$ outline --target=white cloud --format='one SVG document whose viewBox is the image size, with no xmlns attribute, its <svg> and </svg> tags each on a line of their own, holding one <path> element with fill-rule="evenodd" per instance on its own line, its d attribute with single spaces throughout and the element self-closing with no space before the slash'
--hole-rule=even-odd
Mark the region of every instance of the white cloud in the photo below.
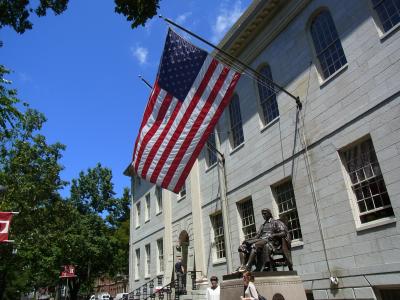
<svg viewBox="0 0 400 300">
<path fill-rule="evenodd" d="M 236 0 L 233 6 L 229 3 L 223 3 L 220 8 L 215 22 L 212 26 L 212 32 L 213 34 L 211 40 L 215 43 L 220 41 L 224 35 L 242 14 L 243 12 L 241 0 Z"/>
<path fill-rule="evenodd" d="M 147 63 L 148 51 L 148 49 L 140 46 L 135 46 L 137 47 L 131 47 L 131 51 L 134 57 L 138 60 L 139 64 L 143 65 L 143 64 Z"/>
<path fill-rule="evenodd" d="M 188 12 L 184 13 L 180 15 L 176 18 L 176 23 L 180 24 L 180 25 L 184 24 L 188 17 L 190 17 L 192 14 L 192 12 Z"/>
</svg>

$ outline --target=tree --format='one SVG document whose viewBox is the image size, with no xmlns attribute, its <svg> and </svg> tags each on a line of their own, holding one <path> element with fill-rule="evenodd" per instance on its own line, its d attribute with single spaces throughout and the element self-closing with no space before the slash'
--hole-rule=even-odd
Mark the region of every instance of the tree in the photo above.
<svg viewBox="0 0 400 300">
<path fill-rule="evenodd" d="M 103 211 L 112 209 L 115 204 L 115 199 L 112 197 L 116 194 L 113 189 L 112 177 L 112 173 L 110 169 L 102 167 L 99 162 L 94 168 L 89 168 L 86 173 L 80 171 L 78 179 L 72 179 L 70 201 L 82 214 L 95 213 L 102 213 Z"/>
<path fill-rule="evenodd" d="M 0 289 L 0 299 L 5 292 L 7 299 L 15 299 L 15 293 L 27 291 L 44 283 L 48 284 L 51 276 L 54 272 L 54 255 L 49 255 L 48 242 L 52 240 L 47 229 L 52 222 L 53 213 L 49 213 L 58 197 L 58 190 L 66 184 L 60 177 L 60 172 L 63 167 L 58 163 L 65 146 L 59 143 L 48 144 L 44 136 L 38 133 L 45 121 L 44 115 L 32 109 L 27 109 L 24 113 L 17 110 L 15 104 L 19 102 L 14 92 L 14 101 L 7 101 L 10 105 L 9 112 L 18 111 L 16 118 L 10 118 L 5 130 L 0 133 L 0 184 L 8 187 L 6 193 L 0 200 L 0 210 L 13 211 L 19 211 L 19 215 L 14 217 L 11 233 L 15 242 L 14 246 L 18 251 L 12 256 L 11 248 L 3 245 L 1 250 L 8 255 L 1 255 L 0 266 L 2 277 Z"/>
<path fill-rule="evenodd" d="M 0 0 L 0 29 L 4 26 L 10 26 L 17 32 L 21 34 L 25 32 L 28 29 L 32 29 L 33 25 L 29 19 L 30 14 L 34 12 L 37 16 L 41 17 L 46 15 L 48 9 L 52 10 L 56 15 L 60 14 L 66 10 L 68 2 L 68 0 L 41 0 L 36 8 L 31 8 L 29 0 Z"/>
<path fill-rule="evenodd" d="M 130 192 L 128 188 L 124 189 L 122 198 L 116 198 L 113 188 L 112 177 L 112 171 L 99 163 L 93 168 L 88 168 L 86 172 L 80 171 L 78 179 L 72 179 L 69 202 L 79 211 L 82 217 L 87 218 L 92 218 L 104 216 L 103 225 L 107 225 L 107 230 L 103 232 L 107 237 L 107 241 L 103 241 L 99 244 L 105 246 L 104 252 L 110 251 L 108 256 L 103 261 L 108 263 L 108 269 L 97 267 L 91 261 L 91 257 L 96 257 L 96 251 L 90 252 L 91 256 L 85 257 L 79 264 L 90 271 L 91 276 L 82 276 L 79 278 L 86 278 L 85 285 L 82 290 L 90 291 L 92 280 L 102 274 L 112 276 L 123 274 L 128 274 L 129 244 L 129 230 Z M 92 243 L 92 248 L 95 244 L 96 243 Z"/>
<path fill-rule="evenodd" d="M 31 12 L 40 17 L 46 15 L 48 10 L 52 11 L 57 15 L 63 13 L 67 8 L 68 4 L 68 0 L 40 0 L 38 4 L 35 8 L 31 6 L 31 2 L 36 2 L 38 1 L 22 0 L 0 0 L 0 29 L 4 26 L 10 26 L 17 32 L 21 34 L 27 30 L 32 29 L 33 25 L 30 19 Z M 159 8 L 159 4 L 160 0 L 115 0 L 115 12 L 124 15 L 131 24 L 132 29 L 140 25 L 144 25 L 147 21 L 149 19 L 156 15 Z"/>
<path fill-rule="evenodd" d="M 20 102 L 17 97 L 17 90 L 13 89 L 6 88 L 12 83 L 3 76 L 11 72 L 2 65 L 0 65 L 0 138 L 7 134 L 10 127 L 13 127 L 15 122 L 22 120 L 23 114 L 17 109 L 16 105 Z"/>
<path fill-rule="evenodd" d="M 115 0 L 116 7 L 115 8 L 115 12 L 122 14 L 127 18 L 127 21 L 131 22 L 131 27 L 134 28 L 138 27 L 140 25 L 144 26 L 148 19 L 150 19 L 156 15 L 159 8 L 159 4 L 160 0 Z"/>
<path fill-rule="evenodd" d="M 0 86 L 2 102 L 8 105 L 3 111 L 10 117 L 0 132 L 0 184 L 8 187 L 6 193 L 0 199 L 0 210 L 21 212 L 13 220 L 10 234 L 15 241 L 14 245 L 0 244 L 0 299 L 18 299 L 20 293 L 27 292 L 43 287 L 53 287 L 57 285 L 61 265 L 72 264 L 77 266 L 78 280 L 74 290 L 75 299 L 80 288 L 89 290 L 94 278 L 112 272 L 113 264 L 105 263 L 117 248 L 115 239 L 111 239 L 112 231 L 98 213 L 102 208 L 109 207 L 108 202 L 113 196 L 110 170 L 102 168 L 101 164 L 91 172 L 92 178 L 101 178 L 104 182 L 97 194 L 93 186 L 84 179 L 82 186 L 88 187 L 89 195 L 96 197 L 97 201 L 91 201 L 92 206 L 80 211 L 73 202 L 62 199 L 58 192 L 67 183 L 60 178 L 60 173 L 63 168 L 59 162 L 65 146 L 59 143 L 48 144 L 45 137 L 39 133 L 46 119 L 44 115 L 37 111 L 29 108 L 22 112 L 16 106 L 20 101 L 15 90 L 10 90 L 3 79 Z M 13 255 L 13 246 L 17 250 Z"/>
</svg>

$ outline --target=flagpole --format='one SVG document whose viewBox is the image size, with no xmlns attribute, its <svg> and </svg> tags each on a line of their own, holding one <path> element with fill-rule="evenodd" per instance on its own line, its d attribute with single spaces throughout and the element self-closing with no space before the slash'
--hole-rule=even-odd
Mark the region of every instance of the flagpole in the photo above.
<svg viewBox="0 0 400 300">
<path fill-rule="evenodd" d="M 302 104 L 299 97 L 298 96 L 296 97 L 281 86 L 265 76 L 253 68 L 236 57 L 235 57 L 224 50 L 213 44 L 209 42 L 203 38 L 187 29 L 167 18 L 166 18 L 161 15 L 158 16 L 168 23 L 182 30 L 203 42 L 213 48 L 219 51 L 230 58 L 231 59 L 237 62 L 241 65 L 247 69 L 248 69 L 260 78 L 266 81 L 274 86 L 295 100 L 298 108 L 300 111 L 302 108 Z"/>
<path fill-rule="evenodd" d="M 140 75 L 137 76 L 151 89 L 153 88 L 151 84 L 145 79 Z"/>
</svg>

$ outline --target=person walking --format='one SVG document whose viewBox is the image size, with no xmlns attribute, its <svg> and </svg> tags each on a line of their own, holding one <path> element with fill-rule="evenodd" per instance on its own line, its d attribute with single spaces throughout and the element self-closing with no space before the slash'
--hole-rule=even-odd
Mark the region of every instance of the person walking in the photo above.
<svg viewBox="0 0 400 300">
<path fill-rule="evenodd" d="M 185 273 L 185 269 L 182 262 L 181 258 L 178 258 L 176 263 L 175 266 L 175 272 L 177 277 L 178 289 L 179 293 L 183 293 L 185 289 L 186 285 L 185 278 L 184 279 Z"/>
<path fill-rule="evenodd" d="M 244 300 L 258 300 L 259 298 L 256 288 L 253 282 L 254 282 L 254 277 L 251 272 L 248 271 L 243 274 L 243 285 L 244 283 L 243 292 L 243 296 L 241 296 L 241 299 Z"/>
<path fill-rule="evenodd" d="M 220 298 L 220 288 L 218 284 L 218 277 L 214 276 L 211 276 L 210 280 L 211 286 L 207 288 L 206 299 L 209 300 L 219 300 Z"/>
</svg>

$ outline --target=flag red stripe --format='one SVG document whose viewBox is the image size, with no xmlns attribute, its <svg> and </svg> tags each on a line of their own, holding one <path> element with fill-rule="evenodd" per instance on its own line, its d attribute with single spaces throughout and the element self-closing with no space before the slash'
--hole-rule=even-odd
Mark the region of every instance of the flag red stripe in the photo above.
<svg viewBox="0 0 400 300">
<path fill-rule="evenodd" d="M 185 166 L 173 191 L 173 192 L 178 193 L 183 185 L 186 179 L 187 175 L 190 171 L 194 163 L 207 140 L 209 135 L 215 126 L 219 119 L 223 111 L 227 105 L 230 101 L 235 87 L 240 77 L 240 73 L 236 73 L 233 78 L 227 91 L 224 96 L 224 97 L 215 113 L 203 135 L 196 147 L 190 159 Z"/>
<path fill-rule="evenodd" d="M 160 87 L 156 84 L 153 90 L 145 110 L 142 122 L 140 127 L 138 136 L 135 143 L 133 154 L 133 159 L 135 159 L 135 156 L 139 140 L 140 140 L 141 133 L 144 126 L 147 122 L 153 110 L 160 91 Z"/>
<path fill-rule="evenodd" d="M 170 166 L 162 183 L 162 186 L 168 186 L 180 163 L 184 155 L 193 139 L 207 115 L 224 82 L 229 72 L 229 68 L 224 67 L 217 80 L 202 109 L 194 122 L 192 126 Z"/>
<path fill-rule="evenodd" d="M 156 166 L 150 178 L 150 182 L 156 182 L 163 165 L 164 165 L 178 138 L 185 127 L 186 124 L 197 104 L 200 100 L 203 93 L 218 64 L 217 60 L 213 59 L 208 68 L 205 75 L 198 88 L 194 96 L 177 127 L 176 131 L 173 134 L 161 156 L 161 157 Z"/>
<path fill-rule="evenodd" d="M 150 130 L 146 133 L 142 140 L 137 156 L 136 155 L 135 167 L 136 173 L 138 170 L 139 162 L 140 162 L 142 154 L 146 147 L 148 142 L 160 126 L 163 119 L 172 101 L 172 95 L 168 94 L 167 94 L 163 100 L 163 101 L 156 119 L 153 125 Z"/>
<path fill-rule="evenodd" d="M 174 109 L 174 110 L 169 119 L 166 125 L 162 131 L 160 135 L 150 151 L 147 157 L 146 161 L 144 165 L 141 173 L 143 178 L 146 178 L 147 173 L 150 166 L 153 161 L 154 157 L 168 132 L 170 129 L 175 120 L 176 116 L 178 113 L 182 105 L 182 102 L 178 100 L 178 102 Z"/>
</svg>

